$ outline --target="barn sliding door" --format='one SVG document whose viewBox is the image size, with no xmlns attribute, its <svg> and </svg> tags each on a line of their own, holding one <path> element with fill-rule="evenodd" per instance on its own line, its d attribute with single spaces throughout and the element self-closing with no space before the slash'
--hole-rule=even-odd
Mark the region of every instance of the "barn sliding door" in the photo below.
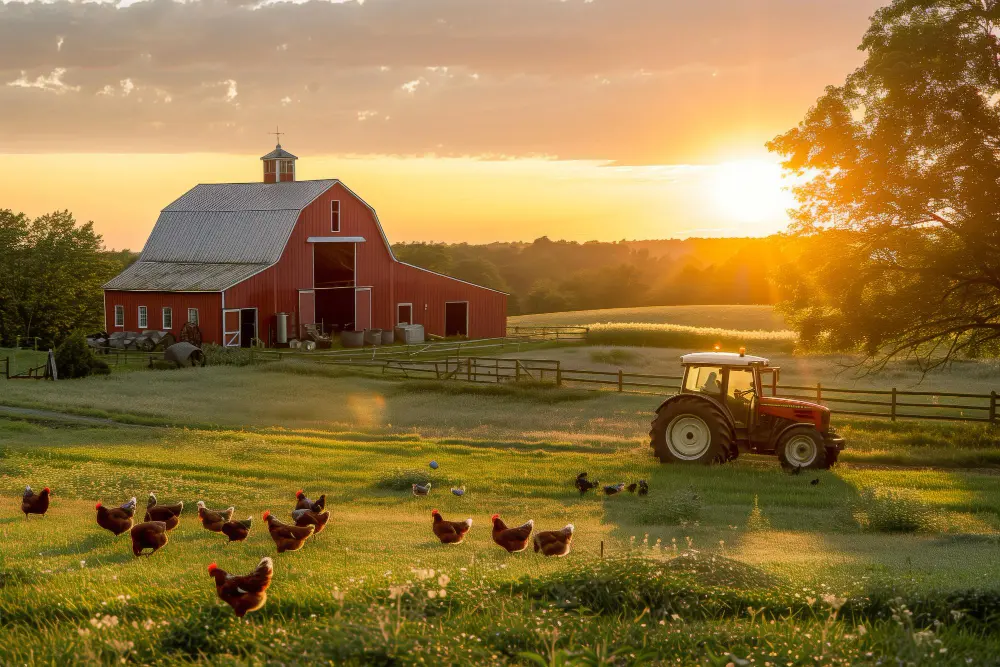
<svg viewBox="0 0 1000 667">
<path fill-rule="evenodd" d="M 358 331 L 372 328 L 371 288 L 357 288 L 355 291 L 355 330 Z"/>
<path fill-rule="evenodd" d="M 239 347 L 241 343 L 241 309 L 223 309 L 223 345 L 227 347 Z"/>
</svg>

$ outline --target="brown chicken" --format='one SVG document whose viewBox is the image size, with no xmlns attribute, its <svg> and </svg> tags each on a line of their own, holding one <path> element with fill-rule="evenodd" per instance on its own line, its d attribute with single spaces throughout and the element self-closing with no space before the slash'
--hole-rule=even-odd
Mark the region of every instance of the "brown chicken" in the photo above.
<svg viewBox="0 0 1000 667">
<path fill-rule="evenodd" d="M 253 572 L 244 576 L 233 575 L 221 569 L 213 562 L 208 567 L 208 572 L 215 580 L 218 597 L 232 607 L 237 617 L 242 618 L 248 612 L 258 610 L 265 604 L 267 595 L 266 591 L 270 584 L 273 574 L 273 560 L 269 557 L 264 557 Z"/>
<path fill-rule="evenodd" d="M 228 521 L 222 525 L 221 532 L 229 538 L 229 542 L 245 540 L 249 534 L 252 522 L 252 516 L 243 521 Z"/>
<path fill-rule="evenodd" d="M 322 532 L 330 518 L 330 511 L 317 512 L 310 509 L 296 509 L 291 514 L 296 526 L 303 527 L 311 525 L 315 526 L 315 530 L 314 534 L 317 535 Z"/>
<path fill-rule="evenodd" d="M 133 518 L 136 507 L 136 498 L 134 497 L 127 502 L 118 507 L 109 508 L 104 507 L 101 502 L 96 503 L 97 519 L 97 524 L 117 536 L 129 530 L 133 524 Z"/>
<path fill-rule="evenodd" d="M 221 532 L 224 524 L 232 519 L 235 508 L 231 507 L 224 510 L 213 510 L 207 509 L 205 503 L 201 500 L 197 501 L 199 519 L 205 529 L 214 532 Z"/>
<path fill-rule="evenodd" d="M 272 515 L 269 511 L 265 511 L 262 516 L 268 526 L 268 530 L 277 547 L 278 553 L 282 553 L 286 551 L 294 551 L 300 549 L 308 538 L 314 533 L 315 525 L 310 525 L 302 527 L 285 524 Z"/>
<path fill-rule="evenodd" d="M 143 555 L 142 551 L 148 548 L 153 550 L 147 555 L 151 555 L 168 542 L 168 539 L 166 523 L 162 521 L 148 521 L 136 525 L 131 529 L 130 534 L 132 542 L 133 552 L 136 557 Z"/>
<path fill-rule="evenodd" d="M 494 514 L 491 518 L 493 522 L 492 535 L 494 542 L 511 553 L 519 552 L 526 549 L 534 525 L 534 521 L 530 520 L 521 526 L 513 528 L 508 528 L 504 522 L 500 519 L 499 514 Z"/>
<path fill-rule="evenodd" d="M 574 530 L 573 524 L 569 524 L 562 529 L 557 531 L 542 531 L 537 533 L 534 538 L 534 550 L 536 553 L 540 552 L 546 556 L 563 556 L 569 553 Z"/>
<path fill-rule="evenodd" d="M 40 492 L 37 493 L 33 492 L 30 486 L 26 486 L 22 499 L 21 509 L 27 519 L 29 514 L 45 515 L 49 507 L 50 495 L 50 490 L 47 486 Z"/>
<path fill-rule="evenodd" d="M 158 504 L 155 496 L 151 491 L 147 503 L 147 509 L 143 521 L 164 522 L 168 531 L 177 527 L 184 505 L 183 501 L 168 505 L 162 504 Z"/>
<path fill-rule="evenodd" d="M 323 494 L 314 502 L 305 495 L 303 489 L 296 492 L 297 503 L 295 507 L 296 510 L 305 509 L 309 509 L 317 513 L 322 513 L 325 509 L 325 494 Z"/>
<path fill-rule="evenodd" d="M 469 518 L 461 522 L 445 521 L 437 509 L 433 509 L 432 514 L 433 520 L 432 529 L 434 533 L 443 544 L 456 544 L 461 543 L 472 526 L 473 520 Z"/>
</svg>

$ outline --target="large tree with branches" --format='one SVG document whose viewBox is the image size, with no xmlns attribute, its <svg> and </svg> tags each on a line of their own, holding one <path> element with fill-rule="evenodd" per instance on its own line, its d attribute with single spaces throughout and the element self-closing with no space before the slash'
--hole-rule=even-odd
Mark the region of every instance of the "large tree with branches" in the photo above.
<svg viewBox="0 0 1000 667">
<path fill-rule="evenodd" d="M 868 58 L 840 87 L 829 87 L 799 125 L 767 145 L 784 158 L 784 166 L 801 180 L 795 191 L 798 207 L 793 213 L 792 231 L 798 260 L 784 266 L 779 278 L 789 295 L 784 307 L 806 344 L 818 348 L 861 351 L 874 368 L 900 356 L 916 357 L 926 370 L 960 357 L 994 353 L 1000 349 L 1000 35 L 1000 0 L 896 0 L 876 13 L 860 47 Z"/>
</svg>

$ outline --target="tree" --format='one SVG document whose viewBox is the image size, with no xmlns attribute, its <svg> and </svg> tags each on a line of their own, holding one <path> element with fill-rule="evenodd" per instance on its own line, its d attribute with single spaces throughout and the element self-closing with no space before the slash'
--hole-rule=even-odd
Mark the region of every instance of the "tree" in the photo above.
<svg viewBox="0 0 1000 667">
<path fill-rule="evenodd" d="M 793 214 L 792 230 L 800 260 L 784 270 L 780 282 L 792 294 L 784 306 L 807 343 L 820 348 L 860 350 L 872 369 L 899 355 L 917 359 L 925 371 L 961 356 L 1000 350 L 1000 64 L 1000 4 L 992 0 L 897 0 L 876 13 L 860 47 L 868 53 L 865 62 L 838 87 L 830 87 L 797 127 L 767 144 L 784 158 L 784 167 L 803 180 L 794 190 L 799 206 Z"/>
<path fill-rule="evenodd" d="M 25 338 L 40 337 L 44 345 L 49 346 L 62 341 L 73 329 L 92 330 L 103 328 L 103 293 L 100 287 L 132 261 L 131 253 L 109 253 L 104 250 L 102 237 L 94 231 L 92 223 L 78 225 L 69 211 L 55 212 L 30 220 L 23 214 L 0 209 L 0 340 L 12 345 L 17 337 Z"/>
</svg>

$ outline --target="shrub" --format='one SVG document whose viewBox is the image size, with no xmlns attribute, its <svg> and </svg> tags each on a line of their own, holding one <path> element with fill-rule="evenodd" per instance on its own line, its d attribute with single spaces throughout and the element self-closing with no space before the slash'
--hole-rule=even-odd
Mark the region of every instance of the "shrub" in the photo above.
<svg viewBox="0 0 1000 667">
<path fill-rule="evenodd" d="M 875 532 L 898 533 L 914 532 L 933 529 L 937 516 L 935 510 L 914 492 L 910 490 L 871 486 L 861 490 L 854 511 L 854 517 L 862 529 Z"/>
<path fill-rule="evenodd" d="M 746 526 L 748 531 L 765 531 L 771 529 L 770 521 L 764 514 L 759 505 L 758 495 L 754 495 L 752 508 L 748 516 Z"/>
<path fill-rule="evenodd" d="M 90 350 L 82 333 L 74 332 L 65 339 L 57 348 L 55 352 L 55 358 L 59 379 L 70 379 L 86 377 L 92 374 L 106 375 L 110 373 L 108 365 L 103 361 L 96 358 Z"/>
</svg>

